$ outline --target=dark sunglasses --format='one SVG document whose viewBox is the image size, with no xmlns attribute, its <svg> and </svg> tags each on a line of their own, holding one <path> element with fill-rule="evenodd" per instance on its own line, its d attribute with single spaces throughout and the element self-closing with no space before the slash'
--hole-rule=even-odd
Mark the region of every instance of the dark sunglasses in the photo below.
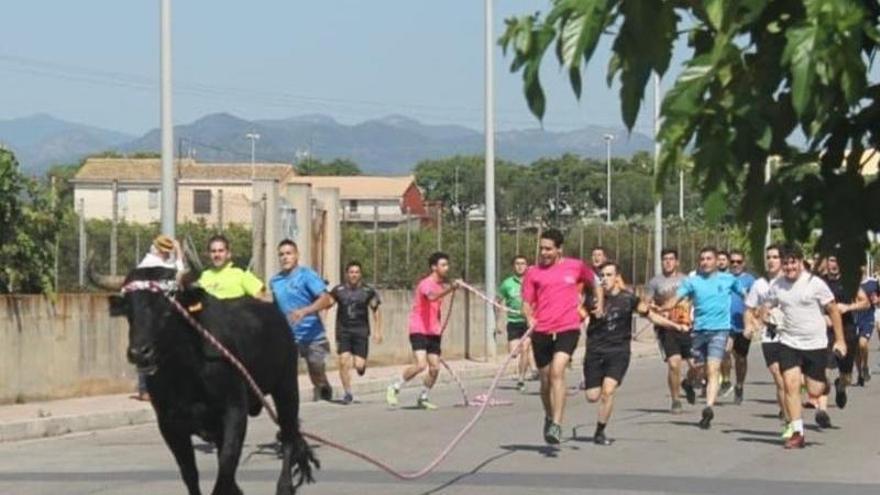
<svg viewBox="0 0 880 495">
<path fill-rule="evenodd" d="M 737 264 L 735 265 L 743 264 L 744 262 L 744 260 L 739 260 L 733 259 L 729 261 L 731 262 L 729 263 L 733 264 Z"/>
</svg>

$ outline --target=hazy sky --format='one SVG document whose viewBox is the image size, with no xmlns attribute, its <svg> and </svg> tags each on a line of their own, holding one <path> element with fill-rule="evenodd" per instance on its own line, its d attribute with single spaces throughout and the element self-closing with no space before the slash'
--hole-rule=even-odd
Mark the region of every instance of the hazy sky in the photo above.
<svg viewBox="0 0 880 495">
<path fill-rule="evenodd" d="M 482 127 L 483 87 L 483 0 L 173 0 L 174 123 L 188 123 L 208 113 L 225 111 L 247 118 L 280 118 L 309 113 L 324 113 L 348 124 L 397 112 L 431 123 L 461 124 L 478 129 Z M 3 5 L 3 35 L 0 39 L 0 120 L 43 112 L 65 119 L 138 134 L 158 125 L 159 0 L 27 0 Z M 577 103 L 552 53 L 542 75 L 548 95 L 547 129 L 568 129 L 587 124 L 621 126 L 617 88 L 606 88 L 605 73 L 610 50 L 606 39 L 585 74 L 584 97 Z M 508 73 L 509 60 L 496 48 L 497 126 L 505 129 L 537 126 L 525 105 L 520 75 Z M 506 17 L 547 9 L 548 1 L 496 0 L 495 35 L 501 35 Z M 650 134 L 651 120 L 643 117 L 636 129 Z"/>
</svg>

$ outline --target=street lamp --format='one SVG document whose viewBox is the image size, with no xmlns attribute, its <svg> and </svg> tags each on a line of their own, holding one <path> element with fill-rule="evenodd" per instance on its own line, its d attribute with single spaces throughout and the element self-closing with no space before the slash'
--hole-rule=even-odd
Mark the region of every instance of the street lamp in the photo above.
<svg viewBox="0 0 880 495">
<path fill-rule="evenodd" d="M 260 135 L 257 133 L 248 133 L 244 136 L 251 141 L 251 157 L 252 175 L 252 179 L 254 179 L 256 175 L 255 172 L 255 147 L 256 141 L 260 139 Z"/>
<path fill-rule="evenodd" d="M 606 146 L 606 222 L 610 224 L 612 220 L 611 199 L 611 144 L 614 139 L 614 135 L 610 134 L 606 134 L 603 136 Z"/>
</svg>

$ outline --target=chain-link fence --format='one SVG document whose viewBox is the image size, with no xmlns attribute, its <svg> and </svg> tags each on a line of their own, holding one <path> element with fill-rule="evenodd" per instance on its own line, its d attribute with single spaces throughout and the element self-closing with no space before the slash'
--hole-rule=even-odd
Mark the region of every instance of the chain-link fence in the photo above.
<svg viewBox="0 0 880 495">
<path fill-rule="evenodd" d="M 363 266 L 365 279 L 379 287 L 394 288 L 408 288 L 428 271 L 427 260 L 432 252 L 440 250 L 450 255 L 452 275 L 479 284 L 485 280 L 484 251 L 485 228 L 482 221 L 462 220 L 442 223 L 439 228 L 435 225 L 420 226 L 413 223 L 393 228 L 380 229 L 349 224 L 343 225 L 342 270 L 349 261 L 359 261 Z M 566 238 L 564 248 L 565 254 L 588 260 L 593 247 L 603 246 L 609 257 L 620 265 L 627 283 L 641 285 L 653 276 L 654 252 L 652 226 L 633 223 L 620 223 L 612 224 L 590 223 L 581 225 L 568 226 L 562 229 Z M 671 222 L 664 230 L 664 247 L 671 247 L 679 251 L 682 270 L 688 271 L 696 267 L 699 249 L 707 244 L 721 249 L 745 248 L 745 237 L 740 230 L 723 226 L 689 226 L 679 222 Z M 521 254 L 534 261 L 538 253 L 538 241 L 542 228 L 537 225 L 516 225 L 499 229 L 497 233 L 497 281 L 509 270 L 510 262 L 514 255 Z"/>
</svg>

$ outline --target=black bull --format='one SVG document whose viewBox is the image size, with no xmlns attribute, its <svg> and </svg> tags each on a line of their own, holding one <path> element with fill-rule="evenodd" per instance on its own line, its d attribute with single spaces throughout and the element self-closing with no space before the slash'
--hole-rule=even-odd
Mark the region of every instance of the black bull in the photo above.
<svg viewBox="0 0 880 495">
<path fill-rule="evenodd" d="M 111 296 L 110 309 L 112 315 L 127 317 L 130 325 L 128 359 L 147 375 L 147 389 L 151 396 L 161 434 L 174 456 L 190 495 L 201 494 L 191 436 L 195 434 L 217 445 L 218 471 L 213 494 L 242 494 L 235 479 L 247 428 L 247 415 L 258 415 L 262 405 L 236 369 L 199 335 L 161 293 L 147 290 L 134 290 Z M 271 304 L 248 298 L 219 301 L 196 287 L 174 291 L 174 296 L 205 327 L 244 364 L 262 390 L 272 396 L 279 417 L 283 461 L 276 494 L 293 494 L 304 481 L 312 482 L 312 464 L 319 465 L 299 429 L 299 396 L 297 376 L 297 349 L 283 315 Z M 162 268 L 138 268 L 129 275 L 124 283 L 141 280 L 170 281 L 174 279 L 174 271 Z"/>
</svg>

